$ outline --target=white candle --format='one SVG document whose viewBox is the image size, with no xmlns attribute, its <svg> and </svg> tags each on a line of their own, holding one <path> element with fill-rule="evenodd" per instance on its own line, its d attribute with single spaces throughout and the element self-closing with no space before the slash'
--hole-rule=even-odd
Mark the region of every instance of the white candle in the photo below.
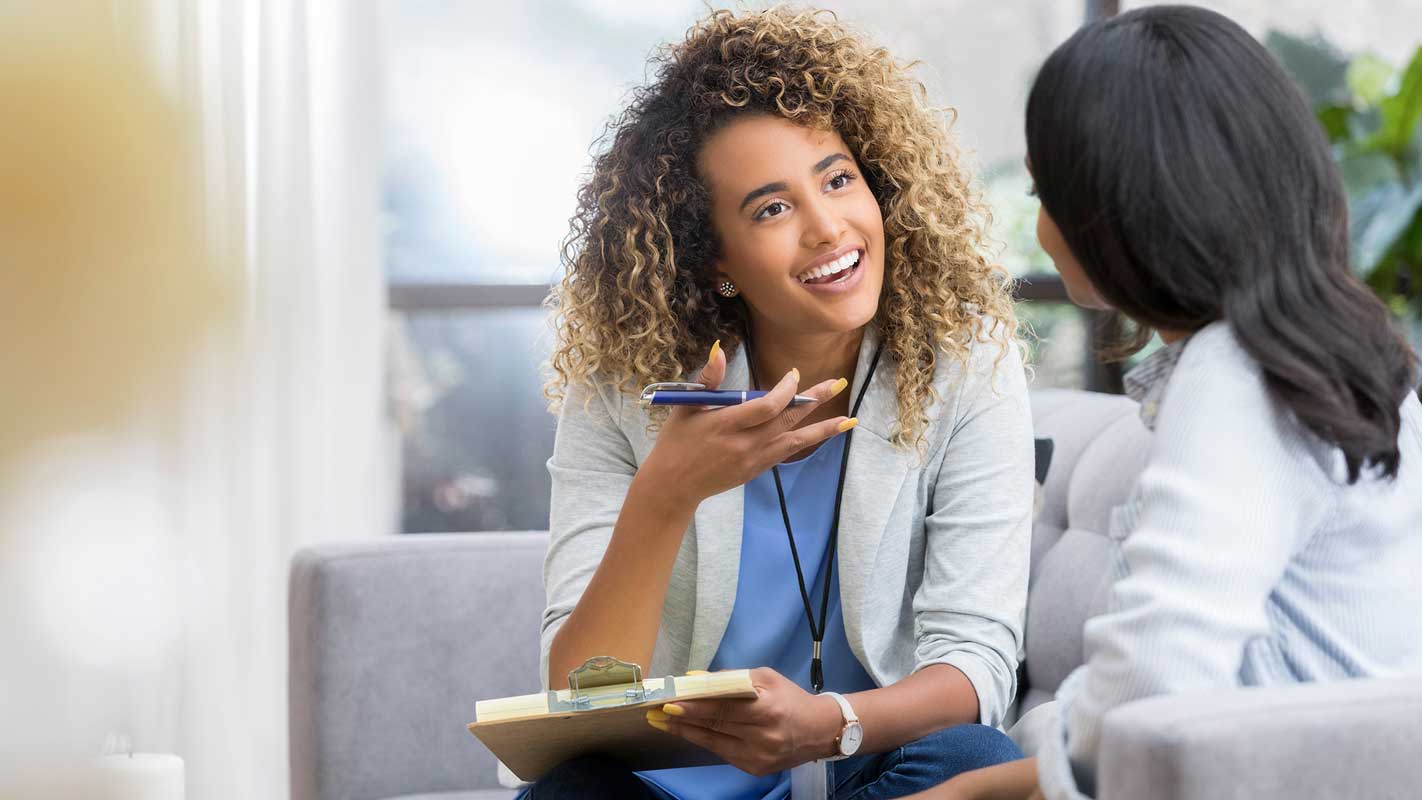
<svg viewBox="0 0 1422 800">
<path fill-rule="evenodd" d="M 184 763 L 177 755 L 164 754 L 134 753 L 101 756 L 94 761 L 90 796 L 95 800 L 184 800 Z"/>
</svg>

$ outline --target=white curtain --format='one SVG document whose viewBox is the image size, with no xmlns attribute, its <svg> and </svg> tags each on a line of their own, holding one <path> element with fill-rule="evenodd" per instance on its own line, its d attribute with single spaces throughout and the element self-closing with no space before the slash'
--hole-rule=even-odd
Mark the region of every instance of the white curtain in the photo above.
<svg viewBox="0 0 1422 800">
<path fill-rule="evenodd" d="M 386 409 L 383 359 L 387 320 L 380 236 L 380 59 L 376 7 L 336 0 L 112 0 L 109 8 L 122 45 L 142 51 L 167 93 L 195 113 L 206 233 L 227 257 L 193 269 L 226 269 L 241 288 L 235 325 L 201 344 L 197 362 L 183 378 L 178 412 L 141 412 L 139 420 L 45 450 L 0 484 L 1 578 L 13 579 L 0 600 L 4 727 L 0 755 L 23 748 L 54 752 L 96 752 L 119 733 L 133 750 L 175 753 L 186 761 L 188 799 L 287 798 L 287 572 L 292 552 L 307 543 L 393 534 L 397 519 L 398 439 Z"/>
<path fill-rule="evenodd" d="M 379 134 L 380 63 L 374 7 L 334 0 L 179 0 L 154 7 L 154 51 L 188 102 L 200 108 L 208 206 L 215 233 L 240 253 L 248 293 L 236 340 L 217 343 L 193 382 L 189 412 L 171 438 L 180 444 L 169 467 L 180 479 L 174 499 L 191 569 L 185 590 L 191 605 L 183 651 L 159 686 L 180 686 L 172 718 L 164 722 L 174 750 L 187 761 L 189 797 L 210 800 L 287 797 L 286 582 L 290 555 L 304 543 L 390 534 L 396 529 L 395 449 L 384 401 L 385 286 L 380 258 Z"/>
</svg>

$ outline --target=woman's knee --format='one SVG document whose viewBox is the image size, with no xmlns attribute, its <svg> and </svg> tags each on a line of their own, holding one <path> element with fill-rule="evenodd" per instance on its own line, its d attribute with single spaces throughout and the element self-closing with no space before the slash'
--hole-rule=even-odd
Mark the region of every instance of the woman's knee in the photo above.
<svg viewBox="0 0 1422 800">
<path fill-rule="evenodd" d="M 519 794 L 519 800 L 563 800 L 567 798 L 620 800 L 624 798 L 652 798 L 651 794 L 636 774 L 619 762 L 594 756 L 585 756 L 560 763 Z"/>
<path fill-rule="evenodd" d="M 954 764 L 954 772 L 968 771 L 1020 759 L 1026 757 L 1014 741 L 999 729 L 980 724 L 960 724 L 933 733 L 915 743 L 938 754 L 946 760 Z"/>
</svg>

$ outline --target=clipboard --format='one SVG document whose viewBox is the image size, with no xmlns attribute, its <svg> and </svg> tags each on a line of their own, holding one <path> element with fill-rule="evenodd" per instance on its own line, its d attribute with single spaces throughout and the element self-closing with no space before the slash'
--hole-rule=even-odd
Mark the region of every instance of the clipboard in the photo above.
<svg viewBox="0 0 1422 800">
<path fill-rule="evenodd" d="M 560 763 L 583 755 L 600 755 L 617 759 L 636 771 L 708 765 L 724 763 L 719 757 L 679 737 L 652 728 L 644 718 L 647 710 L 675 700 L 753 698 L 757 696 L 748 669 L 643 680 L 639 665 L 606 656 L 592 658 L 569 674 L 569 689 L 476 702 L 476 720 L 467 727 L 515 776 L 532 782 Z"/>
</svg>

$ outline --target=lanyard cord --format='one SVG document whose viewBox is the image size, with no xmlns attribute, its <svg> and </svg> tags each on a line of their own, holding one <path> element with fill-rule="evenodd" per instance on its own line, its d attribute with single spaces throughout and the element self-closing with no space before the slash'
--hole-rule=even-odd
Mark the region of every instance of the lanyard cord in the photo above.
<svg viewBox="0 0 1422 800">
<path fill-rule="evenodd" d="M 777 464 L 772 466 L 772 473 L 807 620 L 812 638 L 811 685 L 814 692 L 819 693 L 824 686 L 821 652 L 822 644 L 826 630 L 828 605 L 836 551 L 842 498 L 853 431 L 846 432 L 837 484 L 833 516 L 831 523 L 819 622 L 817 626 L 796 545 Z M 880 359 L 882 346 L 877 346 L 850 415 L 856 417 Z M 759 389 L 750 348 L 750 338 L 748 330 L 744 342 L 752 389 Z"/>
</svg>

